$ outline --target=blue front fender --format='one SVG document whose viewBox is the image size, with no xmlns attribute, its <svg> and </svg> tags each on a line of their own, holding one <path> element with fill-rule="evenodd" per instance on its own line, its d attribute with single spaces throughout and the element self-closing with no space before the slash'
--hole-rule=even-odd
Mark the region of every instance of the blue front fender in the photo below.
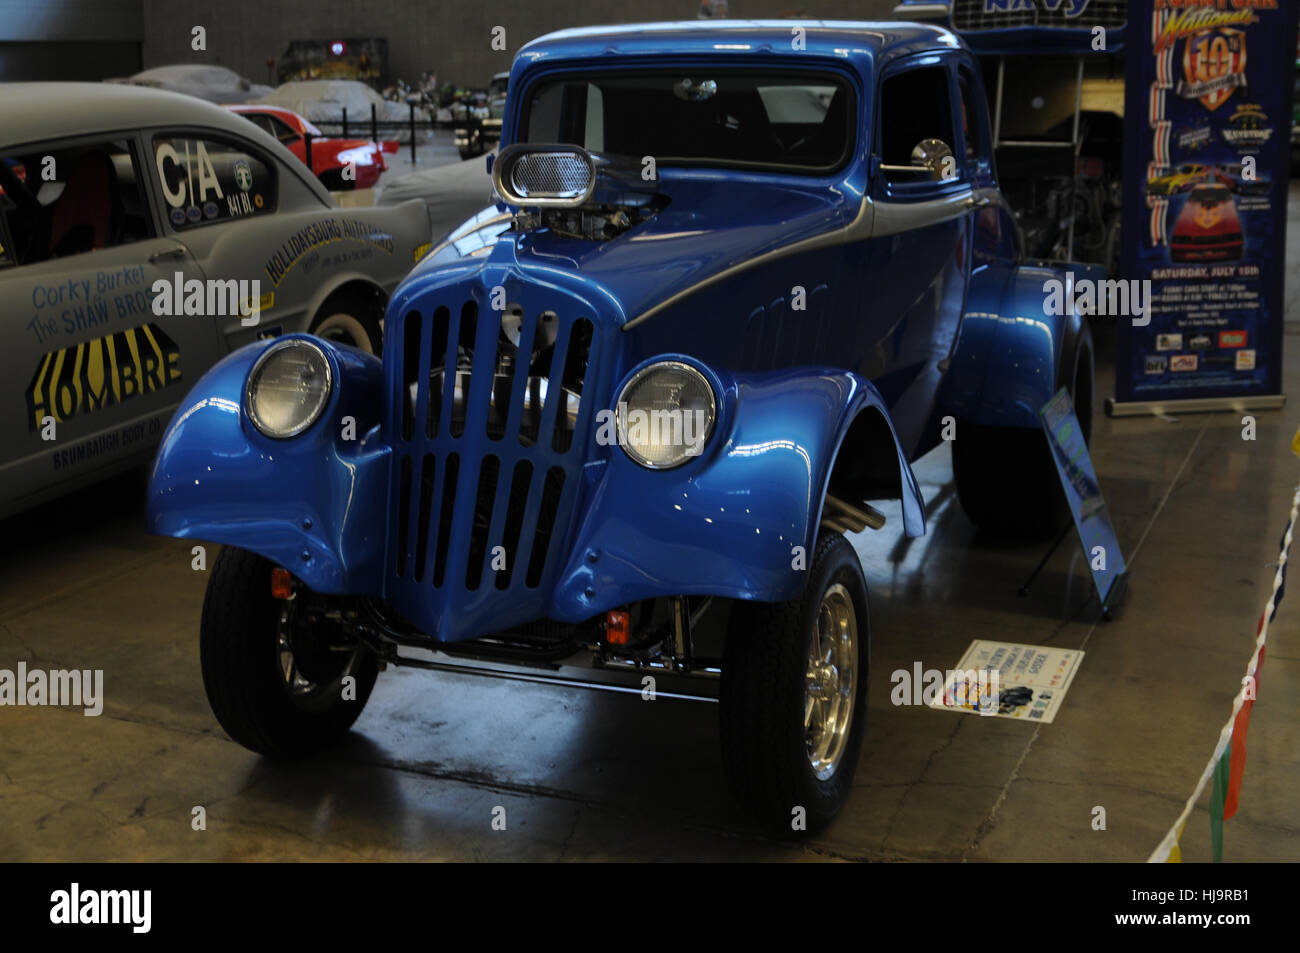
<svg viewBox="0 0 1300 953">
<path fill-rule="evenodd" d="M 871 383 L 854 373 L 837 369 L 807 368 L 721 378 L 723 392 L 717 429 L 701 457 L 671 471 L 642 469 L 614 447 L 605 466 L 590 465 L 588 501 L 552 602 L 552 617 L 575 623 L 604 610 L 644 598 L 669 594 L 705 594 L 764 601 L 785 601 L 800 593 L 808 573 L 798 565 L 796 546 L 811 554 L 828 480 L 845 434 L 861 413 L 879 413 L 892 440 L 874 449 L 896 457 L 906 533 L 913 536 L 924 533 L 924 503 L 880 396 Z"/>
<path fill-rule="evenodd" d="M 379 437 L 383 387 L 383 365 L 376 357 L 310 337 L 325 353 L 333 369 L 334 390 L 320 419 L 298 437 L 275 441 L 258 432 L 243 408 L 243 388 L 252 365 L 271 342 L 255 342 L 229 355 L 208 371 L 186 397 L 168 427 L 153 466 L 148 493 L 147 528 L 156 534 L 228 544 L 253 551 L 290 570 L 319 593 L 377 594 L 381 593 L 390 449 Z M 350 440 L 343 424 L 350 415 L 356 424 Z"/>
</svg>

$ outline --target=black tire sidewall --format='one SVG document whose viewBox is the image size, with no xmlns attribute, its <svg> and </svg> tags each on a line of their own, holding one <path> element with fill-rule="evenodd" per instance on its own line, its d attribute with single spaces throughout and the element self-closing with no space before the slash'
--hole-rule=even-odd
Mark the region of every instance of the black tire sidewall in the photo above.
<svg viewBox="0 0 1300 953">
<path fill-rule="evenodd" d="M 796 808 L 804 808 L 808 834 L 821 829 L 834 818 L 848 796 L 859 756 L 866 718 L 870 649 L 870 620 L 865 581 L 854 547 L 839 533 L 824 533 L 816 547 L 803 594 L 785 603 L 736 602 L 725 645 L 719 716 L 723 761 L 732 793 L 768 828 L 786 833 L 803 833 L 792 825 Z M 833 776 L 823 781 L 816 777 L 807 756 L 803 721 L 807 662 L 817 616 L 825 592 L 835 583 L 843 583 L 853 602 L 857 627 L 857 659 L 854 710 L 844 755 Z"/>
<path fill-rule="evenodd" d="M 289 760 L 316 752 L 346 732 L 364 709 L 377 678 L 378 666 L 373 654 L 365 652 L 354 668 L 356 697 L 321 711 L 306 711 L 292 702 L 278 673 L 277 628 L 283 604 L 271 596 L 269 582 L 273 563 L 248 551 L 226 546 L 215 561 L 204 602 L 200 632 L 200 659 L 205 691 L 214 715 L 230 738 L 261 755 Z"/>
</svg>

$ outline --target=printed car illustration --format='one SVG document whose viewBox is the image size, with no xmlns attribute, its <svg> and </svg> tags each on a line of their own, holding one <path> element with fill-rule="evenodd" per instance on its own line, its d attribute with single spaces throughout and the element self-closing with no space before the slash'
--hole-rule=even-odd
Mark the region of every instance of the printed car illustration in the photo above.
<svg viewBox="0 0 1300 953">
<path fill-rule="evenodd" d="M 292 332 L 310 332 L 378 352 L 383 311 L 388 295 L 413 264 L 417 247 L 428 244 L 428 217 L 420 202 L 386 209 L 339 209 L 319 182 L 278 142 L 240 117 L 192 97 L 125 84 L 7 84 L 0 102 L 0 291 L 8 321 L 0 434 L 0 515 L 21 509 L 150 457 L 173 410 L 201 374 L 227 353 L 255 340 Z"/>
<path fill-rule="evenodd" d="M 1242 163 L 1230 163 L 1217 164 L 1214 168 L 1215 181 L 1225 186 L 1235 194 L 1244 195 L 1267 195 L 1271 187 L 1271 180 L 1266 176 L 1257 175 L 1252 169 L 1249 178 Z"/>
<path fill-rule="evenodd" d="M 1146 184 L 1147 194 L 1170 196 L 1189 191 L 1195 186 L 1216 180 L 1214 167 L 1201 164 L 1187 163 L 1179 166 L 1173 171 L 1165 175 L 1152 178 Z"/>
<path fill-rule="evenodd" d="M 1222 184 L 1196 186 L 1189 194 L 1176 222 L 1170 241 L 1170 256 L 1173 261 L 1211 261 L 1239 259 L 1243 250 L 1243 233 L 1239 215 L 1231 191 Z"/>
<path fill-rule="evenodd" d="M 292 110 L 271 106 L 245 105 L 227 105 L 228 110 L 244 117 L 273 136 L 300 160 L 304 162 L 330 192 L 370 188 L 376 185 L 382 173 L 388 170 L 383 154 L 396 152 L 400 144 L 395 140 L 377 142 L 370 140 L 327 137 L 314 125 Z M 307 134 L 312 137 L 310 163 L 306 152 Z"/>
<path fill-rule="evenodd" d="M 943 28 L 892 23 L 808 25 L 805 50 L 790 52 L 788 21 L 698 21 L 568 30 L 528 43 L 515 58 L 493 182 L 499 200 L 434 247 L 392 296 L 382 360 L 298 334 L 244 348 L 195 385 L 167 431 L 152 472 L 148 517 L 153 533 L 225 544 L 211 577 L 198 639 L 207 695 L 229 736 L 270 757 L 299 757 L 337 739 L 357 718 L 383 664 L 413 664 L 645 692 L 718 694 L 723 764 L 734 792 L 765 823 L 786 831 L 801 810 L 811 831 L 829 822 L 849 796 L 866 720 L 870 630 L 866 578 L 850 538 L 892 518 L 872 504 L 888 499 L 908 537 L 924 533 L 926 510 L 910 463 L 940 444 L 944 416 L 957 418 L 954 470 L 961 507 L 989 532 L 1049 531 L 1063 495 L 1035 412 L 1061 387 L 1070 389 L 1085 434 L 1092 424 L 1093 354 L 1089 328 L 1072 306 L 1044 316 L 1044 282 L 1065 280 L 1065 271 L 1025 260 L 1017 224 L 995 181 L 988 112 L 976 59 Z M 577 664 L 602 670 L 575 680 L 556 670 Z"/>
</svg>

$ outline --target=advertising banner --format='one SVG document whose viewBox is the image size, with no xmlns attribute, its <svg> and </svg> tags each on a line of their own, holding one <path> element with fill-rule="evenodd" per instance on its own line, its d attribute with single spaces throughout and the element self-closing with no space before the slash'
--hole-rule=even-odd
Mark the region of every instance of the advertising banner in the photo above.
<svg viewBox="0 0 1300 953">
<path fill-rule="evenodd" d="M 1137 282 L 1146 312 L 1119 321 L 1115 399 L 1107 401 L 1107 412 L 1118 415 L 1184 410 L 1247 409 L 1282 404 L 1283 277 L 1291 110 L 1299 5 L 1293 0 L 1131 0 L 1127 42 L 1122 277 Z"/>
</svg>

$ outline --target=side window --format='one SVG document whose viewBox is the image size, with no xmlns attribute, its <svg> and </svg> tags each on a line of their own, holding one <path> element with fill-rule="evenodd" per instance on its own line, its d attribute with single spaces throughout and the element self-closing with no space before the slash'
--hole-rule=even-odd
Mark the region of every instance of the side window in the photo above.
<svg viewBox="0 0 1300 953">
<path fill-rule="evenodd" d="M 989 158 L 990 152 L 981 120 L 980 106 L 977 97 L 978 86 L 965 68 L 958 72 L 961 101 L 961 110 L 962 130 L 965 146 L 965 154 L 968 162 L 975 162 Z"/>
<path fill-rule="evenodd" d="M 298 140 L 300 136 L 294 130 L 278 117 L 267 115 L 263 117 L 266 121 L 267 130 L 282 143 L 287 145 Z"/>
<path fill-rule="evenodd" d="M 100 142 L 28 148 L 21 153 L 0 155 L 0 269 L 114 247 L 153 237 L 152 225 L 142 193 L 131 145 L 126 139 Z"/>
<path fill-rule="evenodd" d="M 270 214 L 276 209 L 277 185 L 275 171 L 271 165 L 240 147 L 218 140 L 177 134 L 156 136 L 152 143 L 154 165 L 166 206 L 166 214 L 173 228 L 181 230 L 236 218 Z"/>
<path fill-rule="evenodd" d="M 880 136 L 878 149 L 887 179 L 892 183 L 903 184 L 933 182 L 933 177 L 921 161 L 926 156 L 950 173 L 946 178 L 951 178 L 957 173 L 955 162 L 944 163 L 936 154 L 939 150 L 936 140 L 949 150 L 955 149 L 948 69 L 943 66 L 930 66 L 906 70 L 885 79 L 881 85 L 879 130 Z"/>
<path fill-rule="evenodd" d="M 276 137 L 277 132 L 273 125 L 270 117 L 263 114 L 247 113 L 242 116 L 266 132 Z"/>
</svg>

